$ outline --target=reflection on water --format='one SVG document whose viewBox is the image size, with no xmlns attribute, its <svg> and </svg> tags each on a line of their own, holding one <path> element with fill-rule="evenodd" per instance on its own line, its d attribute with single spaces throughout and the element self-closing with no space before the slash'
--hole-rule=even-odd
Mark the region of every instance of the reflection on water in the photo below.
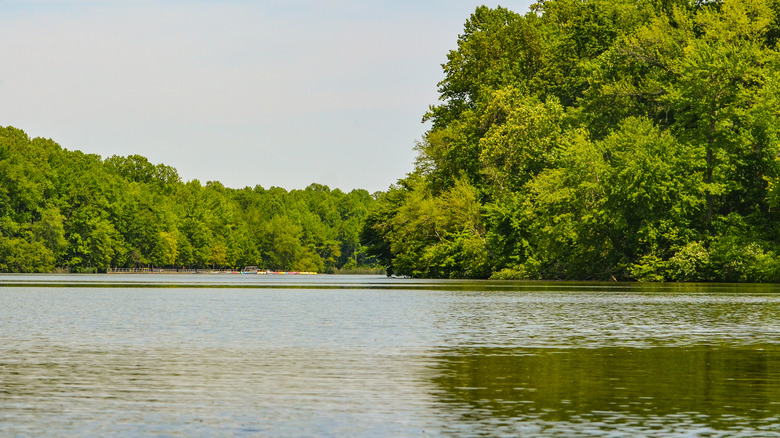
<svg viewBox="0 0 780 438">
<path fill-rule="evenodd" d="M 357 436 L 431 435 L 436 436 L 590 436 L 780 436 L 780 294 L 775 286 L 661 285 L 627 285 L 400 281 L 374 277 L 266 278 L 206 276 L 0 276 L 0 436 L 108 436 Z"/>
<path fill-rule="evenodd" d="M 666 348 L 529 349 L 515 350 L 490 348 L 476 349 L 457 349 L 443 354 L 437 367 L 438 376 L 433 379 L 443 391 L 437 393 L 438 399 L 446 405 L 446 411 L 460 411 L 459 423 L 477 424 L 486 431 L 500 425 L 505 433 L 536 427 L 556 430 L 568 435 L 578 429 L 605 431 L 614 430 L 637 435 L 692 432 L 750 436 L 771 431 L 780 432 L 780 348 L 773 346 L 758 348 L 734 348 L 711 346 L 682 348 Z"/>
</svg>

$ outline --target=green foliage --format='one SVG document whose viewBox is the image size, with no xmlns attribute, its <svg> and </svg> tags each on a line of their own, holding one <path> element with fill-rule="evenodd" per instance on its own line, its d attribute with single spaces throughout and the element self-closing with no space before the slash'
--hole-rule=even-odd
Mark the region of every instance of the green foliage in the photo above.
<svg viewBox="0 0 780 438">
<path fill-rule="evenodd" d="M 763 242 L 760 235 L 747 222 L 743 216 L 733 213 L 719 219 L 715 226 L 718 232 L 710 247 L 710 276 L 712 280 L 720 281 L 735 282 L 753 281 L 757 282 L 780 281 L 780 263 L 774 251 L 767 249 L 768 242 Z"/>
<path fill-rule="evenodd" d="M 670 259 L 666 262 L 665 270 L 667 279 L 674 281 L 689 281 L 707 279 L 707 273 L 710 267 L 710 254 L 706 247 L 697 241 L 692 241 L 679 248 Z"/>
<path fill-rule="evenodd" d="M 456 181 L 455 186 L 436 197 L 431 197 L 429 188 L 418 181 L 407 181 L 415 186 L 403 191 L 397 187 L 380 197 L 367 219 L 362 238 L 380 262 L 384 263 L 389 274 L 446 278 L 481 278 L 489 273 L 489 262 L 483 221 L 476 189 L 463 178 Z"/>
<path fill-rule="evenodd" d="M 553 97 L 544 103 L 533 97 L 526 96 L 516 88 L 508 87 L 495 92 L 483 116 L 482 126 L 490 126 L 483 137 L 479 140 L 480 160 L 483 173 L 487 175 L 490 184 L 502 191 L 516 191 L 522 188 L 527 182 L 556 161 L 563 134 L 563 108 Z"/>
<path fill-rule="evenodd" d="M 266 190 L 260 187 L 237 190 L 224 187 L 218 182 L 181 181 L 175 169 L 164 165 L 155 165 L 139 155 L 106 158 L 65 150 L 49 139 L 29 139 L 22 130 L 0 127 L 0 272 L 51 272 L 56 266 L 78 272 L 102 272 L 112 267 L 234 268 L 253 265 L 268 269 L 327 272 L 338 270 L 349 262 L 352 268 L 372 266 L 376 261 L 367 255 L 359 240 L 360 231 L 373 199 L 363 189 L 345 193 L 319 185 L 289 192 L 278 188 Z"/>
<path fill-rule="evenodd" d="M 419 154 L 415 171 L 379 199 L 363 230 L 363 242 L 389 271 L 409 276 L 580 279 L 632 279 L 646 281 L 779 281 L 780 275 L 775 257 L 780 248 L 780 135 L 780 58 L 777 45 L 780 4 L 775 0 L 692 2 L 685 0 L 547 0 L 536 4 L 525 17 L 505 9 L 480 7 L 467 21 L 456 50 L 450 52 L 439 87 L 441 103 L 425 116 L 434 122 L 417 147 Z M 479 224 L 473 227 L 452 227 L 446 207 L 454 195 L 470 201 L 469 214 L 451 214 L 460 223 Z"/>
<path fill-rule="evenodd" d="M 17 238 L 12 238 L 0 237 L 0 272 L 8 272 L 17 273 L 30 272 L 34 273 L 51 271 L 54 267 L 55 258 L 53 253 L 40 242 L 32 242 Z"/>
</svg>

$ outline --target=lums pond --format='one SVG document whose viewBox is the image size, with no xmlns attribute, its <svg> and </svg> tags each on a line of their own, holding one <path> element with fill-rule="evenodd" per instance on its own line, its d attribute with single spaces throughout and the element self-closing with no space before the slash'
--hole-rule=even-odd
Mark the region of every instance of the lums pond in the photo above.
<svg viewBox="0 0 780 438">
<path fill-rule="evenodd" d="M 439 281 L 337 276 L 285 277 L 234 275 L 0 275 L 0 436 L 498 436 L 780 436 L 780 286 L 738 285 Z"/>
</svg>

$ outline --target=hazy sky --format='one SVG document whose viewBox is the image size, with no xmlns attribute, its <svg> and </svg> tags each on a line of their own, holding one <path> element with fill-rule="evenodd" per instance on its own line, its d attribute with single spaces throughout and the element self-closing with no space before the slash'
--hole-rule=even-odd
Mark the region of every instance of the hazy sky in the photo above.
<svg viewBox="0 0 780 438">
<path fill-rule="evenodd" d="M 483 2 L 462 0 L 354 0 L 92 1 L 0 0 L 0 42 L 0 125 L 21 128 L 30 136 L 51 138 L 66 148 L 104 156 L 138 154 L 176 168 L 184 180 L 217 180 L 230 187 L 251 186 L 301 188 L 315 182 L 347 190 L 362 188 L 372 191 L 383 190 L 413 169 L 414 145 L 428 127 L 420 122 L 429 105 L 437 103 L 437 83 L 443 78 L 441 67 L 470 14 Z M 524 14 L 533 0 L 501 1 L 500 5 Z"/>
</svg>

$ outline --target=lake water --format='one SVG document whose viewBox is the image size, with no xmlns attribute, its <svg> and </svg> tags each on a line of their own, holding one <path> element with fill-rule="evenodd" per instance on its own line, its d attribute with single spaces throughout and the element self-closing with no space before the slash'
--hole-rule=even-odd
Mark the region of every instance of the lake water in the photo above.
<svg viewBox="0 0 780 438">
<path fill-rule="evenodd" d="M 381 436 L 660 436 L 780 436 L 780 286 L 440 281 L 424 281 L 376 277 L 209 275 L 0 275 L 0 436 Z"/>
</svg>

